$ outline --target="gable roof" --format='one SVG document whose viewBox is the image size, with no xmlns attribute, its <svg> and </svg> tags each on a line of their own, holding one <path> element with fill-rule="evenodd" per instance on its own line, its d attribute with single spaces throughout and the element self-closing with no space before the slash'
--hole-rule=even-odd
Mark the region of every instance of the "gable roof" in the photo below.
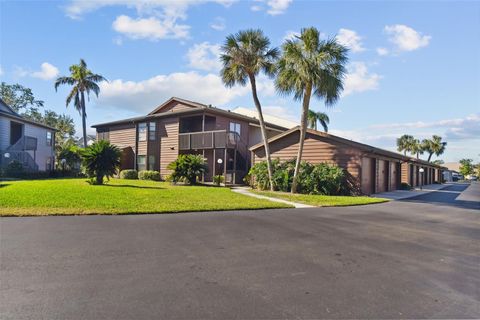
<svg viewBox="0 0 480 320">
<path fill-rule="evenodd" d="M 199 108 L 201 109 L 206 108 L 209 106 L 200 103 L 180 98 L 176 97 L 172 97 L 157 107 L 147 115 L 152 115 L 157 113 L 174 101 L 179 102 L 191 107 L 195 108 Z"/>
<path fill-rule="evenodd" d="M 95 128 L 107 126 L 148 121 L 152 119 L 184 115 L 187 115 L 193 113 L 198 113 L 203 111 L 225 116 L 226 117 L 233 118 L 246 121 L 246 122 L 258 124 L 259 120 L 258 119 L 241 114 L 204 104 L 176 97 L 172 97 L 145 116 L 131 118 L 110 122 L 92 125 L 91 127 Z M 185 105 L 193 107 L 189 110 L 184 110 L 168 112 L 157 112 L 174 101 L 179 102 Z M 266 126 L 270 129 L 281 131 L 287 130 L 288 128 L 274 123 L 266 122 Z"/>
<path fill-rule="evenodd" d="M 376 154 L 398 159 L 405 161 L 414 162 L 439 168 L 444 168 L 424 160 L 414 158 L 390 151 L 347 139 L 327 133 L 311 129 L 307 129 L 307 133 L 327 139 L 354 147 L 361 150 L 372 154 Z M 300 130 L 300 126 L 297 126 L 291 129 L 273 137 L 268 140 L 269 143 L 279 140 L 296 132 Z M 263 147 L 264 146 L 263 141 L 249 148 L 250 151 L 253 151 Z"/>
<path fill-rule="evenodd" d="M 28 123 L 36 126 L 41 127 L 55 131 L 59 131 L 57 129 L 41 123 L 31 120 L 27 119 L 13 110 L 9 105 L 5 103 L 5 101 L 0 98 L 0 106 L 4 107 L 4 109 L 0 109 L 0 115 L 22 122 Z"/>
</svg>

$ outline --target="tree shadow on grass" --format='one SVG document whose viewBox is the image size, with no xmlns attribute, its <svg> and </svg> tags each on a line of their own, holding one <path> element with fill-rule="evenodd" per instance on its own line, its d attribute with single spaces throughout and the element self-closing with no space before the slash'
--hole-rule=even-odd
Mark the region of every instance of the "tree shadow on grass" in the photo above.
<svg viewBox="0 0 480 320">
<path fill-rule="evenodd" d="M 104 185 L 97 185 L 95 186 L 104 187 L 112 187 L 116 188 L 117 187 L 124 188 L 128 188 L 145 189 L 159 189 L 163 190 L 167 188 L 162 187 L 152 186 L 139 186 L 126 184 L 116 185 L 102 184 Z"/>
<path fill-rule="evenodd" d="M 0 183 L 0 188 L 6 187 L 11 185 L 9 184 L 5 184 L 7 183 L 3 184 L 5 183 Z"/>
</svg>

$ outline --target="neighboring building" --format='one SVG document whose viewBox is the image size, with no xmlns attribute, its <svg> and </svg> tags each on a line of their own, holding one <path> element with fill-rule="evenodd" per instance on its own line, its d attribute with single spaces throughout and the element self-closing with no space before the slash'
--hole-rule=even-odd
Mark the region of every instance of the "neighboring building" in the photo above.
<svg viewBox="0 0 480 320">
<path fill-rule="evenodd" d="M 305 141 L 302 160 L 315 164 L 324 162 L 337 165 L 347 170 L 351 179 L 362 194 L 369 194 L 397 190 L 402 182 L 407 183 L 414 187 L 441 181 L 441 174 L 442 168 L 426 161 L 415 159 L 393 152 L 377 148 L 326 133 L 308 129 Z M 298 126 L 268 140 L 272 159 L 288 160 L 296 157 L 297 153 L 300 130 Z M 265 153 L 263 143 L 251 147 L 252 155 L 252 164 L 265 160 Z M 418 173 L 421 167 L 425 170 L 423 174 Z"/>
<path fill-rule="evenodd" d="M 2 100 L 0 98 L 0 166 L 5 166 L 15 160 L 20 162 L 26 171 L 49 171 L 54 169 L 54 157 L 55 135 L 56 129 L 33 121 L 28 120 L 17 113 Z"/>
<path fill-rule="evenodd" d="M 95 125 L 93 127 L 97 129 L 97 139 L 108 140 L 122 149 L 121 169 L 158 170 L 164 179 L 170 173 L 167 166 L 181 154 L 201 154 L 207 161 L 210 170 L 201 180 L 211 182 L 214 175 L 224 175 L 227 184 L 241 183 L 250 166 L 265 159 L 264 149 L 258 120 L 250 109 L 240 108 L 233 112 L 178 98 L 171 98 L 146 116 Z M 303 159 L 312 163 L 326 162 L 337 165 L 347 170 L 359 191 L 365 194 L 369 194 L 399 189 L 402 181 L 414 186 L 441 181 L 442 167 L 393 152 L 377 148 L 321 132 L 309 129 L 306 138 Z M 299 126 L 292 127 L 293 122 L 275 117 L 265 116 L 270 147 L 273 159 L 288 160 L 296 157 L 299 137 Z M 418 170 L 424 167 L 425 173 L 421 175 Z"/>
<path fill-rule="evenodd" d="M 93 135 L 87 134 L 87 146 L 89 146 L 93 144 L 96 140 L 96 135 Z M 78 146 L 83 148 L 84 146 L 83 141 L 83 137 L 79 137 L 81 138 L 76 138 L 75 143 Z"/>
<path fill-rule="evenodd" d="M 209 168 L 208 173 L 202 178 L 204 182 L 211 182 L 214 175 L 224 175 L 227 184 L 241 183 L 250 166 L 250 153 L 248 148 L 262 140 L 258 119 L 233 112 L 178 98 L 172 98 L 156 108 L 146 116 L 95 125 L 93 127 L 97 129 L 97 140 L 108 140 L 122 149 L 121 169 L 158 170 L 163 178 L 171 173 L 167 166 L 177 158 L 179 154 L 201 154 L 207 161 Z M 288 129 L 277 124 L 267 123 L 267 131 L 269 138 Z"/>
</svg>

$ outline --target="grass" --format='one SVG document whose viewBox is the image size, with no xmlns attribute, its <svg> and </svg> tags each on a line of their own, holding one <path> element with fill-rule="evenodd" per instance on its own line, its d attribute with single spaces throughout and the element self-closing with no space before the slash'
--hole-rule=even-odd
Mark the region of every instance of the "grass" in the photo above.
<svg viewBox="0 0 480 320">
<path fill-rule="evenodd" d="M 293 194 L 281 192 L 274 192 L 253 190 L 253 192 L 259 194 L 267 196 L 310 205 L 315 206 L 321 207 L 344 206 L 350 206 L 372 204 L 386 202 L 390 200 L 381 198 L 375 198 L 363 196 L 331 196 L 321 195 L 299 194 Z"/>
<path fill-rule="evenodd" d="M 193 211 L 203 211 L 226 210 L 275 208 L 290 207 L 284 204 L 250 197 L 235 193 L 227 188 L 220 188 L 200 186 L 174 186 L 165 182 L 134 180 L 111 179 L 106 185 L 100 186 L 87 184 L 86 179 L 53 179 L 49 180 L 31 180 L 0 182 L 0 216 L 26 216 L 59 215 L 112 214 L 157 213 L 167 213 Z"/>
</svg>

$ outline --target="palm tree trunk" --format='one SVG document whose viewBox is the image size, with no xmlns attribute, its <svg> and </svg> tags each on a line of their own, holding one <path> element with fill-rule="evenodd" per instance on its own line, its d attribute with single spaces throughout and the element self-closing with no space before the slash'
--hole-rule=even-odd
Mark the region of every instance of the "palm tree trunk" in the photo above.
<svg viewBox="0 0 480 320">
<path fill-rule="evenodd" d="M 315 119 L 314 128 L 315 131 L 317 131 L 317 119 Z"/>
<path fill-rule="evenodd" d="M 304 142 L 306 134 L 307 126 L 307 120 L 310 100 L 311 96 L 312 88 L 312 84 L 310 83 L 306 86 L 305 93 L 304 92 L 303 101 L 301 119 L 300 132 L 299 145 L 296 162 L 295 167 L 294 175 L 292 185 L 291 193 L 296 193 L 297 191 L 298 182 L 297 180 L 299 172 L 301 160 L 303 152 Z"/>
<path fill-rule="evenodd" d="M 429 153 L 428 160 L 426 161 L 430 162 L 431 158 L 433 154 L 434 153 Z"/>
<path fill-rule="evenodd" d="M 262 137 L 264 144 L 265 153 L 266 157 L 268 174 L 270 185 L 270 190 L 274 192 L 273 177 L 273 172 L 272 168 L 270 151 L 269 147 L 268 138 L 265 125 L 262 111 L 261 106 L 257 93 L 255 75 L 249 75 L 251 86 L 253 98 L 258 114 L 261 131 Z"/>
<path fill-rule="evenodd" d="M 86 119 L 85 102 L 84 91 L 81 91 L 81 99 L 82 117 L 82 124 L 83 136 L 83 140 L 84 148 L 88 147 L 87 146 L 87 142 L 86 127 Z"/>
</svg>

